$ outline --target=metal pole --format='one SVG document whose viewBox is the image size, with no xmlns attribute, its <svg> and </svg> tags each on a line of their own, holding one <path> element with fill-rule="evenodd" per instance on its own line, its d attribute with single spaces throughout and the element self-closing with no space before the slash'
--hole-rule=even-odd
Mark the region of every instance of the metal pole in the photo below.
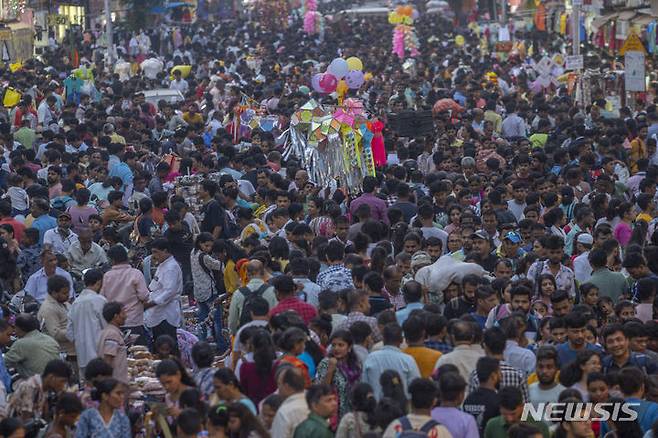
<svg viewBox="0 0 658 438">
<path fill-rule="evenodd" d="M 580 12 L 581 4 L 582 0 L 572 0 L 572 27 L 573 31 L 572 40 L 572 52 L 574 56 L 580 55 Z"/>
<path fill-rule="evenodd" d="M 109 66 L 113 65 L 115 61 L 114 56 L 113 31 L 112 26 L 112 20 L 110 6 L 110 0 L 104 0 L 105 13 L 106 17 L 106 35 L 107 49 L 106 62 Z"/>
<path fill-rule="evenodd" d="M 506 24 L 507 20 L 507 0 L 502 0 L 501 5 L 501 22 L 504 24 Z"/>
</svg>

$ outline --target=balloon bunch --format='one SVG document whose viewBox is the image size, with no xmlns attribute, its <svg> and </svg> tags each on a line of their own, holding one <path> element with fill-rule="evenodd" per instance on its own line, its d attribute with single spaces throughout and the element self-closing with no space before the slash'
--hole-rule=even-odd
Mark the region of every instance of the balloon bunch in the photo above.
<svg viewBox="0 0 658 438">
<path fill-rule="evenodd" d="M 399 6 L 393 11 L 389 12 L 388 19 L 389 23 L 397 25 L 400 24 L 409 25 L 407 26 L 413 25 L 414 20 L 418 18 L 419 14 L 417 10 L 410 5 L 404 6 Z"/>
<path fill-rule="evenodd" d="M 398 6 L 395 10 L 390 12 L 388 17 L 389 23 L 396 25 L 393 31 L 392 49 L 392 53 L 396 55 L 401 59 L 405 58 L 406 49 L 411 57 L 415 57 L 419 55 L 418 47 L 419 47 L 418 39 L 413 26 L 414 21 L 419 16 L 418 11 L 408 4 L 407 6 Z"/>
<path fill-rule="evenodd" d="M 327 94 L 337 92 L 340 101 L 348 89 L 359 89 L 365 81 L 365 76 L 363 72 L 363 63 L 358 57 L 351 57 L 346 59 L 341 58 L 337 58 L 332 61 L 328 67 L 326 73 L 319 73 L 313 76 L 311 83 L 314 90 L 320 93 Z"/>
<path fill-rule="evenodd" d="M 306 11 L 304 15 L 303 26 L 304 32 L 309 35 L 320 33 L 320 30 L 322 22 L 322 18 L 321 14 L 317 10 L 317 0 L 306 0 Z"/>
</svg>

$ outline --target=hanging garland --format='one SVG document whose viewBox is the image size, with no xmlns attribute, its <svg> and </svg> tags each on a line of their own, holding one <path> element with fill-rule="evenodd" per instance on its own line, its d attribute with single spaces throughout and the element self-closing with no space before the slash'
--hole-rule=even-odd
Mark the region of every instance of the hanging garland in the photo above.
<svg viewBox="0 0 658 438">
<path fill-rule="evenodd" d="M 392 48 L 392 53 L 402 60 L 406 58 L 406 51 L 411 57 L 415 57 L 419 55 L 419 42 L 413 25 L 414 21 L 418 16 L 418 12 L 411 5 L 406 6 L 398 6 L 395 10 L 390 12 L 388 17 L 389 23 L 396 25 L 393 31 Z"/>
</svg>

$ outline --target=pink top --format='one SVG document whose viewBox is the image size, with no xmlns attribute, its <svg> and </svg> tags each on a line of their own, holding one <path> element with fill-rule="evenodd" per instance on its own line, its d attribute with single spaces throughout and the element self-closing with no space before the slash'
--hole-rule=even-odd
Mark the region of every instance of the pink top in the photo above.
<svg viewBox="0 0 658 438">
<path fill-rule="evenodd" d="M 69 208 L 67 212 L 71 215 L 72 221 L 72 227 L 74 232 L 79 233 L 81 229 L 89 226 L 89 217 L 94 214 L 98 214 L 98 211 L 93 207 L 88 205 L 81 207 L 77 205 Z"/>
<path fill-rule="evenodd" d="M 632 229 L 630 225 L 623 221 L 620 221 L 616 226 L 614 230 L 614 235 L 615 239 L 619 242 L 622 247 L 626 246 L 630 240 L 632 232 Z"/>
<path fill-rule="evenodd" d="M 149 292 L 143 273 L 126 263 L 113 266 L 109 271 L 104 274 L 101 295 L 105 297 L 109 302 L 116 301 L 120 303 L 125 307 L 127 315 L 125 326 L 130 327 L 142 326 L 144 323 L 144 308 L 143 303 L 148 300 Z"/>
</svg>

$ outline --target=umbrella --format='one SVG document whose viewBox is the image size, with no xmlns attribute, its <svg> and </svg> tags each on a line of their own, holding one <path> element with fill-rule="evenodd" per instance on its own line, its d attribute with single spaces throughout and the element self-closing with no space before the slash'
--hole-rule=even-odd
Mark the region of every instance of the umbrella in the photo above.
<svg viewBox="0 0 658 438">
<path fill-rule="evenodd" d="M 433 109 L 433 113 L 436 114 L 440 112 L 452 110 L 454 112 L 462 112 L 464 109 L 456 102 L 452 99 L 448 98 L 444 98 L 439 100 L 434 104 Z"/>
</svg>

